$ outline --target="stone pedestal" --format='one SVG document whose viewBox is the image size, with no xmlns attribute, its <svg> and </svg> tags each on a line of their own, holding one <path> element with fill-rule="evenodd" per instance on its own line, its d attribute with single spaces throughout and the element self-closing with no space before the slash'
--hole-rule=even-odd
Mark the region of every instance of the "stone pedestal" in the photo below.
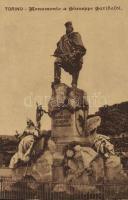
<svg viewBox="0 0 128 200">
<path fill-rule="evenodd" d="M 65 146 L 74 141 L 83 142 L 85 141 L 86 127 L 86 120 L 88 112 L 88 108 L 87 97 L 86 93 L 82 90 L 78 89 L 74 89 L 62 83 L 61 84 L 55 85 L 52 88 L 52 95 L 48 105 L 49 111 L 51 115 L 51 127 L 52 137 L 55 142 L 56 142 L 57 149 L 57 153 L 54 159 L 53 170 L 53 181 L 59 181 L 59 182 L 63 181 L 64 177 L 63 176 L 63 169 L 62 165 L 63 161 L 63 151 Z"/>
</svg>

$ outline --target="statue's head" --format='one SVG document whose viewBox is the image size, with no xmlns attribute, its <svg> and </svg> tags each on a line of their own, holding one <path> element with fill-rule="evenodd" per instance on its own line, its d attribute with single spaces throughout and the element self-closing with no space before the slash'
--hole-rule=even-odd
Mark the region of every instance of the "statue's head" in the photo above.
<svg viewBox="0 0 128 200">
<path fill-rule="evenodd" d="M 42 111 L 42 105 L 39 105 L 38 108 L 38 110 Z"/>
<path fill-rule="evenodd" d="M 95 116 L 90 118 L 87 120 L 87 131 L 88 135 L 92 135 L 92 134 L 96 133 L 97 128 L 100 126 L 101 122 L 101 117 L 99 116 Z"/>
<path fill-rule="evenodd" d="M 73 141 L 69 143 L 69 144 L 64 147 L 63 151 L 64 155 L 67 159 L 74 158 L 74 157 L 76 153 L 76 152 L 81 150 L 81 143 L 76 141 Z"/>
<path fill-rule="evenodd" d="M 34 126 L 34 124 L 32 120 L 31 119 L 27 119 L 27 126 L 29 127 Z"/>
<path fill-rule="evenodd" d="M 72 31 L 73 33 L 73 26 L 71 21 L 69 21 L 65 23 L 66 31 L 67 34 L 71 33 Z"/>
</svg>

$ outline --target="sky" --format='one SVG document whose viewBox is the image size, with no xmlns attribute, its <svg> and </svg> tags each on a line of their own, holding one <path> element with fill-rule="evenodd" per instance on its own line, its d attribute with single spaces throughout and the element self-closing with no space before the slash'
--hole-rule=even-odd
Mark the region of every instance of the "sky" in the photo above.
<svg viewBox="0 0 128 200">
<path fill-rule="evenodd" d="M 40 102 L 47 111 L 47 102 L 51 95 L 51 82 L 53 81 L 54 63 L 55 58 L 51 56 L 56 48 L 56 43 L 65 32 L 64 22 L 71 20 L 75 31 L 77 31 L 81 34 L 84 45 L 87 49 L 87 53 L 84 57 L 84 64 L 79 76 L 78 87 L 87 92 L 88 98 L 90 105 L 90 113 L 94 113 L 101 106 L 106 104 L 110 105 L 128 100 L 128 36 L 128 28 L 127 24 L 128 18 L 128 7 L 127 0 L 117 0 L 115 5 L 121 6 L 121 10 L 117 11 L 94 11 L 95 6 L 115 6 L 114 1 L 102 1 L 75 0 L 73 4 L 70 0 L 65 3 L 60 2 L 59 0 L 51 1 L 32 0 L 28 1 L 13 1 L 1 0 L 0 5 L 0 77 L 0 134 L 15 134 L 15 130 L 23 130 L 26 125 L 26 119 L 30 118 L 35 122 L 35 117 L 36 101 Z M 27 8 L 31 6 L 40 7 L 66 7 L 67 11 L 39 11 L 29 12 Z M 69 11 L 68 9 L 70 6 L 75 7 L 93 7 L 93 11 Z M 50 129 L 50 117 L 44 116 L 42 120 L 42 129 Z M 62 82 L 71 85 L 71 76 L 62 70 Z M 24 7 L 26 9 L 20 12 L 16 11 L 6 11 L 4 7 L 11 7 L 16 6 Z"/>
</svg>

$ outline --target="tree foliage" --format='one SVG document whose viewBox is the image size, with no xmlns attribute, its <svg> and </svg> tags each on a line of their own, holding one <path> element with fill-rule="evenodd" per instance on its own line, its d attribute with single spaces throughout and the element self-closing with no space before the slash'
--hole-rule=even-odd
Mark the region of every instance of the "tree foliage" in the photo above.
<svg viewBox="0 0 128 200">
<path fill-rule="evenodd" d="M 120 135 L 122 133 L 128 133 L 128 101 L 119 104 L 115 104 L 111 106 L 105 105 L 107 106 L 100 107 L 98 112 L 94 113 L 97 115 L 101 116 L 102 122 L 101 120 L 101 125 L 98 129 L 98 132 L 107 135 L 112 135 L 112 136 L 116 135 Z"/>
</svg>

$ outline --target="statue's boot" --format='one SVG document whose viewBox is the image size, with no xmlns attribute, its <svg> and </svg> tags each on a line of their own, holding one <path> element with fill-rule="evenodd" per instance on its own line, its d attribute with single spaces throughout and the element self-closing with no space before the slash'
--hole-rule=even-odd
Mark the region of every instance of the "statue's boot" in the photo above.
<svg viewBox="0 0 128 200">
<path fill-rule="evenodd" d="M 79 71 L 73 71 L 72 76 L 72 83 L 71 84 L 73 88 L 77 88 L 77 84 L 79 76 Z"/>
<path fill-rule="evenodd" d="M 54 66 L 54 84 L 60 84 L 61 74 L 61 67 L 59 63 L 55 63 Z"/>
</svg>

